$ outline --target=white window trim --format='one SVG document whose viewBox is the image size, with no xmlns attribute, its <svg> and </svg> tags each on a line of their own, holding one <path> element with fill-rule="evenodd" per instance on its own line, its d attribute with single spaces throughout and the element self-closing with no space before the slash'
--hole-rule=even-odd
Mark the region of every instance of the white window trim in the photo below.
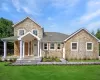
<svg viewBox="0 0 100 80">
<path fill-rule="evenodd" d="M 78 42 L 71 42 L 71 51 L 78 51 Z M 72 43 L 77 43 L 77 49 L 72 49 Z"/>
<path fill-rule="evenodd" d="M 33 30 L 36 30 L 37 31 L 37 35 L 35 36 L 38 36 L 38 30 L 36 29 L 32 29 L 31 33 L 32 32 L 33 35 Z M 34 33 L 34 35 L 35 35 L 35 34 Z"/>
<path fill-rule="evenodd" d="M 49 50 L 55 50 L 55 42 L 54 45 L 54 49 L 51 49 L 50 46 L 51 43 L 54 43 L 52 42 L 50 43 L 49 44 Z"/>
<path fill-rule="evenodd" d="M 43 50 L 48 50 L 48 43 L 43 43 Z M 47 44 L 47 49 L 44 49 L 44 44 Z"/>
<path fill-rule="evenodd" d="M 86 51 L 93 51 L 93 42 L 86 42 Z M 87 49 L 87 43 L 92 43 L 92 49 L 90 50 Z"/>
<path fill-rule="evenodd" d="M 24 30 L 24 31 L 24 35 L 26 31 L 25 30 L 25 29 L 18 29 L 18 33 L 17 31 L 18 34 L 16 35 L 21 36 L 23 35 L 19 35 L 19 31 L 22 30 Z"/>
<path fill-rule="evenodd" d="M 57 50 L 62 50 L 62 44 L 60 43 L 55 44 L 57 45 Z M 58 44 L 60 44 L 60 49 L 58 49 Z"/>
</svg>

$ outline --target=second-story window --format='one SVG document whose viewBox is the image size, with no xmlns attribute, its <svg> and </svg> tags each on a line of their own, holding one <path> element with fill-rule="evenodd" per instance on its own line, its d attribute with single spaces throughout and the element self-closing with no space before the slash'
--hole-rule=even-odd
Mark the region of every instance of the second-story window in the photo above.
<svg viewBox="0 0 100 80">
<path fill-rule="evenodd" d="M 37 36 L 37 30 L 34 30 L 31 32 Z"/>
<path fill-rule="evenodd" d="M 18 32 L 18 36 L 21 36 L 25 34 L 25 30 L 23 29 L 19 29 Z"/>
</svg>

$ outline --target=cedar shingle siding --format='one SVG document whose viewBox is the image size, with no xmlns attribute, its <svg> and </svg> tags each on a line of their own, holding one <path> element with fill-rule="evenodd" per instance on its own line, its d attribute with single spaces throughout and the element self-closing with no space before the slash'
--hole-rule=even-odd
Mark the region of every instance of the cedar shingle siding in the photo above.
<svg viewBox="0 0 100 80">
<path fill-rule="evenodd" d="M 94 38 L 84 30 L 81 31 L 75 35 L 65 42 L 65 46 L 66 56 L 67 59 L 97 59 L 99 55 L 99 46 L 97 45 L 99 45 L 97 40 Z M 71 51 L 71 42 L 78 42 L 78 51 Z M 92 42 L 93 44 L 93 51 L 86 51 L 86 42 Z"/>
</svg>

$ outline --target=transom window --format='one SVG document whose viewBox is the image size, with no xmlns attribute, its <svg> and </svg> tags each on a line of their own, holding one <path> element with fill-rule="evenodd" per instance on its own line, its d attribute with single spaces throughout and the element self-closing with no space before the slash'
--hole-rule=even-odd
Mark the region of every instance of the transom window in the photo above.
<svg viewBox="0 0 100 80">
<path fill-rule="evenodd" d="M 78 43 L 76 42 L 72 42 L 71 45 L 71 50 L 76 50 L 74 51 L 78 50 Z"/>
<path fill-rule="evenodd" d="M 32 33 L 36 35 L 37 35 L 37 30 L 33 30 Z"/>
<path fill-rule="evenodd" d="M 19 29 L 18 32 L 18 36 L 21 36 L 25 34 L 25 30 L 23 29 Z"/>
<path fill-rule="evenodd" d="M 54 49 L 55 48 L 54 43 L 50 43 L 50 49 Z"/>
<path fill-rule="evenodd" d="M 48 48 L 48 44 L 46 43 L 43 44 L 43 49 L 47 50 Z"/>
<path fill-rule="evenodd" d="M 86 46 L 86 50 L 91 51 L 92 51 L 93 47 L 93 43 L 91 42 L 87 42 Z"/>
<path fill-rule="evenodd" d="M 59 42 L 57 45 L 57 49 L 61 49 L 61 44 Z"/>
</svg>

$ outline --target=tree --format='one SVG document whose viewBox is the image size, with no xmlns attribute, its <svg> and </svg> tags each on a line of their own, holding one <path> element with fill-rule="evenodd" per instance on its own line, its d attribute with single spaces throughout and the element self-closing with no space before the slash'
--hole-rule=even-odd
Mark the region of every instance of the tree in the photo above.
<svg viewBox="0 0 100 80">
<path fill-rule="evenodd" d="M 94 31 L 92 30 L 91 34 L 94 35 L 95 35 Z"/>
<path fill-rule="evenodd" d="M 98 29 L 95 36 L 100 40 L 100 29 Z M 99 45 L 99 56 L 100 54 L 100 43 Z"/>
<path fill-rule="evenodd" d="M 0 38 L 6 37 L 13 36 L 13 26 L 12 28 L 13 22 L 12 21 L 2 18 L 0 18 Z"/>
<path fill-rule="evenodd" d="M 13 22 L 12 21 L 2 18 L 0 18 L 0 38 L 3 38 L 13 36 L 13 26 L 12 28 Z M 3 43 L 4 42 L 0 41 L 0 53 L 1 51 L 0 55 L 3 54 Z M 6 46 L 11 46 L 7 48 L 10 49 L 8 50 L 13 49 L 13 43 L 8 43 L 8 45 Z"/>
<path fill-rule="evenodd" d="M 96 36 L 99 40 L 100 38 L 100 29 L 98 29 L 96 33 Z"/>
</svg>

